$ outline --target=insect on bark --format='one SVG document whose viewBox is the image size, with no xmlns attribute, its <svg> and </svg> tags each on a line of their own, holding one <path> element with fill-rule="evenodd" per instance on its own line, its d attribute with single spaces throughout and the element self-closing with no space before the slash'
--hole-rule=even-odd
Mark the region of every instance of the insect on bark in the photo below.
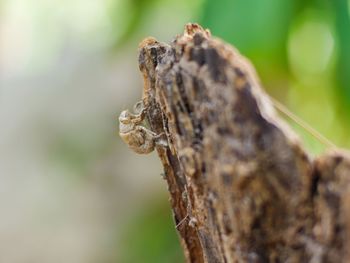
<svg viewBox="0 0 350 263">
<path fill-rule="evenodd" d="M 128 146 L 135 152 L 139 154 L 147 154 L 153 151 L 156 145 L 159 145 L 165 147 L 167 146 L 167 142 L 162 139 L 163 133 L 157 135 L 157 134 L 148 129 L 149 128 L 144 127 L 145 123 L 145 116 L 148 108 L 144 106 L 143 100 L 134 105 L 134 110 L 138 113 L 132 113 L 128 110 L 123 110 L 119 117 L 119 135 Z"/>
</svg>

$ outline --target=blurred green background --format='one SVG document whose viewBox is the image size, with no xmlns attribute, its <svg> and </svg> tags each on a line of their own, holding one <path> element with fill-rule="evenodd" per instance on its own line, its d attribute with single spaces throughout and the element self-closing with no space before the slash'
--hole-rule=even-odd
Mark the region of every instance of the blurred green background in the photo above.
<svg viewBox="0 0 350 263">
<path fill-rule="evenodd" d="M 339 146 L 350 147 L 349 131 L 350 97 L 350 1 L 344 0 L 258 0 L 177 0 L 0 0 L 0 181 L 0 262 L 59 262 L 74 263 L 183 262 L 183 257 L 174 228 L 168 202 L 165 182 L 161 178 L 162 169 L 156 155 L 140 156 L 133 153 L 117 137 L 117 116 L 122 109 L 129 108 L 140 99 L 142 87 L 137 61 L 137 45 L 145 37 L 151 35 L 162 41 L 171 41 L 174 36 L 182 32 L 185 22 L 198 22 L 210 29 L 213 34 L 237 46 L 241 52 L 253 62 L 268 93 L 286 105 L 296 114 Z M 297 125 L 291 123 L 310 151 L 316 155 L 325 150 L 321 144 Z"/>
</svg>

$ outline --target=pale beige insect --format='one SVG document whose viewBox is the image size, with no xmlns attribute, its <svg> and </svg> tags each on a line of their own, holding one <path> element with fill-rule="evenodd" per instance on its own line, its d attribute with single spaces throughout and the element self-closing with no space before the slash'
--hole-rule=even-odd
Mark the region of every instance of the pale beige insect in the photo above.
<svg viewBox="0 0 350 263">
<path fill-rule="evenodd" d="M 163 133 L 158 135 L 150 130 L 143 126 L 144 122 L 145 116 L 147 109 L 141 101 L 135 105 L 135 109 L 141 107 L 140 113 L 136 114 L 130 113 L 129 110 L 122 111 L 119 117 L 119 135 L 128 146 L 135 152 L 139 154 L 147 154 L 153 151 L 156 145 L 159 145 L 165 147 L 167 146 L 167 142 L 161 138 Z"/>
</svg>

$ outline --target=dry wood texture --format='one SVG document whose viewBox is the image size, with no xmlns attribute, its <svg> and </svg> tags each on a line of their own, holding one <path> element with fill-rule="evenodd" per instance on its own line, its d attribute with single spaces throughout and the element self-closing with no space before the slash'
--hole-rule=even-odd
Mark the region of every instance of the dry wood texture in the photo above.
<svg viewBox="0 0 350 263">
<path fill-rule="evenodd" d="M 170 44 L 161 43 L 152 38 L 147 38 L 140 44 L 139 63 L 145 82 L 143 99 L 147 109 L 147 117 L 150 128 L 156 134 L 165 134 L 169 147 L 156 146 L 157 151 L 164 166 L 166 180 L 171 198 L 171 205 L 182 245 L 188 262 L 349 262 L 350 208 L 350 159 L 346 152 L 334 151 L 313 161 L 303 148 L 298 139 L 285 123 L 278 118 L 268 97 L 261 88 L 253 68 L 233 47 L 211 36 L 209 31 L 196 24 L 187 24 L 183 35 L 179 36 Z"/>
</svg>

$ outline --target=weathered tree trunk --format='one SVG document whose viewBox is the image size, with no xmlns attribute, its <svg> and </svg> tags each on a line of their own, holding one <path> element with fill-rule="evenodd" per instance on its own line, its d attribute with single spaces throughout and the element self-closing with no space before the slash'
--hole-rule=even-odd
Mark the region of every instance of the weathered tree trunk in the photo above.
<svg viewBox="0 0 350 263">
<path fill-rule="evenodd" d="M 252 67 L 235 49 L 219 40 L 211 37 L 209 32 L 196 24 L 188 24 L 183 35 L 177 37 L 170 45 L 148 38 L 140 44 L 139 64 L 145 80 L 144 99 L 147 109 L 147 117 L 151 130 L 158 134 L 164 133 L 170 147 L 157 147 L 158 154 L 164 166 L 165 176 L 170 194 L 173 213 L 187 262 L 349 262 L 350 236 L 350 159 L 346 152 L 333 151 L 313 161 L 290 128 L 276 115 L 268 96 L 262 90 Z"/>
</svg>

